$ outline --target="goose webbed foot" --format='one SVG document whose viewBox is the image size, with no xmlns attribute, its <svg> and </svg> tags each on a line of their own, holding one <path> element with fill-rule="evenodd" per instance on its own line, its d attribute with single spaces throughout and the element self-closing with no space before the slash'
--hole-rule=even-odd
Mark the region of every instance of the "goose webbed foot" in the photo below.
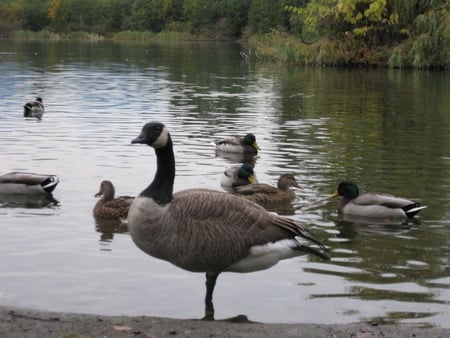
<svg viewBox="0 0 450 338">
<path fill-rule="evenodd" d="M 206 273 L 206 287 L 205 308 L 205 314 L 202 320 L 207 320 L 211 321 L 214 320 L 214 308 L 212 299 L 213 297 L 213 293 L 216 282 L 218 275 L 218 273 Z"/>
</svg>

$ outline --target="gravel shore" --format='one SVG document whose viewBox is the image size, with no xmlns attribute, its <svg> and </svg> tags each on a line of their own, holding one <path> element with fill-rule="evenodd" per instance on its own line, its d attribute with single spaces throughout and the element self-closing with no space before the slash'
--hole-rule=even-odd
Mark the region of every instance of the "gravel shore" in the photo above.
<svg viewBox="0 0 450 338">
<path fill-rule="evenodd" d="M 269 324 L 245 322 L 245 318 L 236 318 L 232 321 L 215 321 L 209 322 L 197 320 L 185 320 L 140 316 L 135 317 L 121 316 L 110 316 L 48 312 L 0 306 L 0 337 L 25 338 L 29 337 L 86 338 L 136 337 L 140 338 L 161 337 L 198 337 L 202 338 L 219 337 L 244 337 L 248 338 L 273 337 L 350 337 L 361 338 L 384 337 L 437 337 L 450 337 L 450 329 L 430 328 L 416 326 L 396 325 L 371 325 L 367 324 L 329 325 L 301 324 Z"/>
</svg>

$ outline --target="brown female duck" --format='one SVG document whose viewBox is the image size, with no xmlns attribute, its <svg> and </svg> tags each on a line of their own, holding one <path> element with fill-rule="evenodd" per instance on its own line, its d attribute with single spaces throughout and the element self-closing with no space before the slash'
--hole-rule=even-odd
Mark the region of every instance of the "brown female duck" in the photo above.
<svg viewBox="0 0 450 338">
<path fill-rule="evenodd" d="M 266 205 L 267 204 L 291 202 L 296 197 L 294 190 L 289 188 L 294 187 L 301 189 L 296 180 L 294 176 L 290 174 L 283 174 L 279 177 L 277 187 L 272 186 L 268 184 L 258 183 L 260 184 L 253 184 L 237 187 L 235 189 L 235 193 L 245 198 L 253 201 L 257 203 Z"/>
<path fill-rule="evenodd" d="M 95 205 L 93 212 L 93 216 L 101 218 L 116 218 L 127 217 L 129 207 L 134 199 L 134 197 L 128 196 L 120 196 L 115 199 L 115 190 L 114 186 L 111 181 L 107 180 L 101 181 L 99 192 L 94 196 L 103 196 Z"/>
</svg>

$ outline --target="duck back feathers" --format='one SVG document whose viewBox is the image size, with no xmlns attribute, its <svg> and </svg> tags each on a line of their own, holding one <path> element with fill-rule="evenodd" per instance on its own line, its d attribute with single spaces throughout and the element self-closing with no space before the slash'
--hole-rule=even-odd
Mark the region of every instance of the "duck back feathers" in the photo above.
<svg viewBox="0 0 450 338">
<path fill-rule="evenodd" d="M 277 187 L 262 183 L 243 186 L 235 188 L 235 193 L 245 198 L 264 205 L 268 205 L 274 203 L 278 203 L 291 202 L 296 196 L 294 191 L 289 188 L 294 187 L 301 189 L 296 180 L 294 176 L 290 174 L 282 174 L 278 180 Z"/>
<path fill-rule="evenodd" d="M 0 194 L 45 194 L 52 193 L 58 184 L 59 180 L 58 176 L 54 175 L 48 175 L 24 172 L 13 172 L 0 176 Z"/>
</svg>

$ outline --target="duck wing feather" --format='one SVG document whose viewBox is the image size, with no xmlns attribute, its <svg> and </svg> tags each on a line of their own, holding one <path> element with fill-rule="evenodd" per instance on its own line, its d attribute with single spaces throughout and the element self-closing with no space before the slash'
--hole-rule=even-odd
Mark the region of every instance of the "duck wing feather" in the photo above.
<svg viewBox="0 0 450 338">
<path fill-rule="evenodd" d="M 279 193 L 280 191 L 276 188 L 268 184 L 265 184 L 262 183 L 258 184 L 253 184 L 244 186 L 236 187 L 235 190 L 236 193 L 246 195 L 260 194 L 275 195 Z"/>
<path fill-rule="evenodd" d="M 216 142 L 217 145 L 225 144 L 232 145 L 241 145 L 242 143 L 242 138 L 239 136 L 231 136 L 229 137 L 228 137 L 221 139 Z"/>
<path fill-rule="evenodd" d="M 408 199 L 387 194 L 381 193 L 366 193 L 359 196 L 353 200 L 353 203 L 360 205 L 377 205 L 384 206 L 390 208 L 402 208 L 409 205 L 416 203 Z"/>
</svg>

